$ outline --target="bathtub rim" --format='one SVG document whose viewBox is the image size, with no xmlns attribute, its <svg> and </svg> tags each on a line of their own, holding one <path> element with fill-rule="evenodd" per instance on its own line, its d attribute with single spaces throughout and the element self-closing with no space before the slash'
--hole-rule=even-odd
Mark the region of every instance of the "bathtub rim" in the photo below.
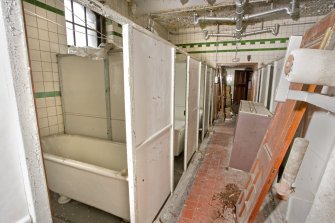
<svg viewBox="0 0 335 223">
<path fill-rule="evenodd" d="M 126 149 L 126 142 L 119 142 L 106 139 L 98 138 L 90 136 L 86 136 L 77 134 L 59 133 L 56 134 L 50 135 L 41 137 L 41 145 L 44 138 L 45 139 L 53 138 L 64 137 L 74 137 L 79 138 L 92 140 L 96 141 L 105 142 L 122 146 L 124 145 Z"/>
<path fill-rule="evenodd" d="M 114 178 L 120 180 L 128 182 L 128 176 L 124 176 L 120 175 L 121 171 L 117 171 L 106 168 L 91 164 L 71 159 L 66 158 L 48 153 L 44 152 L 43 153 L 43 158 L 48 161 L 49 161 L 63 165 L 69 166 L 80 170 L 84 170 L 91 173 L 110 178 Z"/>
</svg>

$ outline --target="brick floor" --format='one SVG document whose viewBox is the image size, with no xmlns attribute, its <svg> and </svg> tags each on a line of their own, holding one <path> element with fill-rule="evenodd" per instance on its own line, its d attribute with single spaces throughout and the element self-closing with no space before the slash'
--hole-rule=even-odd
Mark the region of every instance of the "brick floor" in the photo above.
<svg viewBox="0 0 335 223">
<path fill-rule="evenodd" d="M 187 198 L 178 220 L 179 223 L 208 223 L 213 222 L 217 223 L 230 222 L 235 222 L 234 215 L 234 211 L 231 209 L 226 210 L 223 215 L 219 214 L 222 209 L 223 205 L 216 199 L 214 197 L 217 193 L 224 192 L 226 184 L 235 183 L 241 190 L 246 181 L 248 175 L 244 172 L 232 169 L 231 168 L 227 169 L 229 162 L 232 145 L 235 126 L 235 121 L 223 122 L 218 121 L 215 125 L 213 134 L 212 134 L 207 146 L 206 154 L 200 166 L 196 177 Z"/>
</svg>

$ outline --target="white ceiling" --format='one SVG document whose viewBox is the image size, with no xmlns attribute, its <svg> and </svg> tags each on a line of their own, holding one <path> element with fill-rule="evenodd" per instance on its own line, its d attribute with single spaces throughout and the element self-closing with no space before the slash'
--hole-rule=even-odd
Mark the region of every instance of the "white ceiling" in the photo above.
<svg viewBox="0 0 335 223">
<path fill-rule="evenodd" d="M 185 4 L 183 6 L 180 0 L 133 0 L 136 4 L 136 14 L 140 15 L 142 14 L 155 13 L 163 11 L 173 10 L 178 9 L 178 10 L 183 9 L 194 7 L 205 6 L 209 5 L 206 0 L 190 0 Z M 233 4 L 235 0 L 216 0 L 216 4 L 230 3 Z"/>
</svg>

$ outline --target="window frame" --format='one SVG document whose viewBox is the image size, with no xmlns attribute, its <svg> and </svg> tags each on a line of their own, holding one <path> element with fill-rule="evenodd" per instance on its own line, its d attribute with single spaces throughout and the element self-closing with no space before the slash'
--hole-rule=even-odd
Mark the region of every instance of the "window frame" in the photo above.
<svg viewBox="0 0 335 223">
<path fill-rule="evenodd" d="M 93 46 L 97 48 L 101 43 L 105 43 L 105 40 L 103 36 L 105 32 L 105 18 L 102 16 L 98 14 L 93 11 L 91 11 L 95 16 L 95 21 L 96 25 L 95 29 L 89 27 L 87 21 L 87 8 L 83 5 L 84 11 L 84 18 L 81 18 L 85 24 L 83 25 L 80 24 L 75 22 L 74 1 L 75 0 L 69 0 L 71 4 L 71 8 L 69 9 L 64 8 L 66 9 L 64 10 L 70 10 L 71 15 L 72 17 L 72 21 L 68 20 L 67 19 L 65 15 L 65 23 L 69 23 L 72 30 L 69 30 L 70 32 L 67 31 L 66 34 L 69 35 L 71 31 L 71 33 L 73 37 L 73 45 L 77 47 L 76 35 L 76 31 L 75 26 L 79 26 L 85 30 L 85 38 L 86 46 L 89 46 L 88 35 L 88 30 L 92 31 L 96 33 L 97 42 L 97 46 Z M 70 46 L 69 43 L 68 46 Z"/>
</svg>

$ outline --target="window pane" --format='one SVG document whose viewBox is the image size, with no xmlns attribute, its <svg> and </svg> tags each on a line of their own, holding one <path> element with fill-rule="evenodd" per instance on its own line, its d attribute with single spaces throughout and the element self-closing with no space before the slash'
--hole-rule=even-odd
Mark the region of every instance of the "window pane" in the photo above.
<svg viewBox="0 0 335 223">
<path fill-rule="evenodd" d="M 87 9 L 86 8 L 87 23 L 87 27 L 88 27 L 95 30 L 96 28 L 96 24 L 97 24 L 96 20 L 96 16 L 91 10 Z"/>
<path fill-rule="evenodd" d="M 75 30 L 76 42 L 76 46 L 80 47 L 84 46 L 88 46 L 86 44 L 86 39 L 85 28 L 81 27 L 77 25 L 75 25 Z"/>
<path fill-rule="evenodd" d="M 64 8 L 65 12 L 65 19 L 72 22 L 72 11 L 71 4 L 71 0 L 65 0 L 64 2 L 65 10 Z"/>
<path fill-rule="evenodd" d="M 74 18 L 74 22 L 77 24 L 85 26 L 85 19 L 84 6 L 80 5 L 79 3 L 73 2 L 74 14 L 75 15 Z"/>
<path fill-rule="evenodd" d="M 67 44 L 70 45 L 74 45 L 73 30 L 73 25 L 71 23 L 67 22 L 66 22 L 66 28 L 67 40 Z"/>
<path fill-rule="evenodd" d="M 97 33 L 95 31 L 89 30 L 88 31 L 88 46 L 93 47 L 97 47 Z"/>
</svg>

